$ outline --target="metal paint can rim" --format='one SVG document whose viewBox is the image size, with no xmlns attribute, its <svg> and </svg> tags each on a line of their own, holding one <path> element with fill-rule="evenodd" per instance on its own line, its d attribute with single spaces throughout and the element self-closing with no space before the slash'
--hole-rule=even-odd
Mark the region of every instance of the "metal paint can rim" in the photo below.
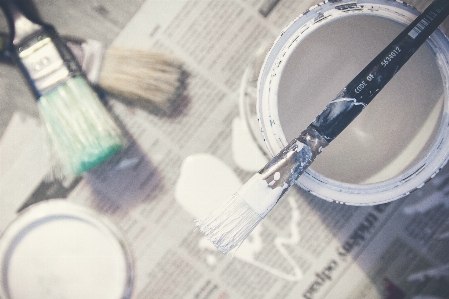
<svg viewBox="0 0 449 299">
<path fill-rule="evenodd" d="M 364 185 L 339 182 L 325 177 L 309 168 L 296 182 L 299 186 L 317 196 L 329 201 L 353 205 L 369 205 L 385 203 L 405 196 L 414 190 L 420 187 L 437 173 L 447 162 L 449 155 L 449 141 L 447 137 L 449 122 L 448 112 L 449 94 L 449 41 L 441 30 L 437 30 L 431 37 L 428 42 L 439 61 L 440 72 L 444 83 L 444 106 L 439 131 L 434 143 L 426 157 L 418 163 L 400 175 L 382 182 Z M 356 15 L 366 14 L 388 18 L 404 25 L 408 25 L 419 13 L 415 8 L 398 1 L 372 0 L 361 0 L 356 3 L 352 1 L 341 1 L 334 3 L 329 2 L 318 4 L 296 19 L 281 33 L 272 46 L 265 58 L 259 76 L 257 88 L 257 114 L 260 132 L 270 155 L 274 155 L 288 143 L 281 128 L 272 123 L 280 123 L 277 108 L 273 109 L 273 100 L 267 96 L 267 82 L 272 68 L 279 60 L 278 56 L 284 47 L 292 45 L 288 43 L 298 43 L 310 33 L 315 27 L 339 17 L 346 17 L 351 14 Z"/>
<path fill-rule="evenodd" d="M 21 243 L 25 242 L 29 243 L 33 241 L 26 241 L 33 238 L 32 234 L 39 230 L 41 235 L 47 224 L 64 226 L 66 223 L 70 222 L 79 227 L 83 226 L 83 229 L 87 229 L 106 240 L 108 245 L 113 245 L 115 249 L 114 262 L 111 260 L 112 256 L 108 256 L 106 262 L 109 264 L 116 263 L 119 259 L 120 267 L 124 272 L 118 274 L 118 280 L 108 282 L 118 284 L 117 292 L 112 298 L 125 299 L 130 298 L 133 289 L 134 275 L 133 257 L 124 237 L 117 227 L 109 220 L 95 211 L 86 207 L 72 203 L 64 199 L 51 199 L 34 204 L 21 211 L 18 215 L 6 228 L 3 232 L 0 238 L 0 294 L 2 298 L 9 299 L 16 299 L 11 292 L 11 285 L 10 280 L 13 279 L 10 267 L 15 254 Z M 69 278 L 70 274 L 59 275 L 59 272 L 51 283 L 57 287 L 59 279 L 62 281 Z M 56 298 L 61 296 L 48 289 L 49 294 L 48 298 Z M 94 244 L 84 244 L 79 246 L 85 247 L 94 246 L 105 246 L 96 243 Z M 79 281 L 77 287 L 92 287 L 92 284 L 86 285 Z M 70 257 L 76 257 L 77 251 L 70 251 Z M 67 254 L 65 250 L 70 250 L 62 247 L 61 255 Z M 44 279 L 36 274 L 35 279 Z M 27 283 L 23 288 L 28 288 L 31 286 Z M 91 281 L 94 285 L 98 277 Z M 91 273 L 84 273 L 88 278 Z M 72 238 L 69 231 L 67 237 Z M 36 247 L 41 245 L 33 243 Z M 38 288 L 44 288 L 43 285 Z"/>
</svg>

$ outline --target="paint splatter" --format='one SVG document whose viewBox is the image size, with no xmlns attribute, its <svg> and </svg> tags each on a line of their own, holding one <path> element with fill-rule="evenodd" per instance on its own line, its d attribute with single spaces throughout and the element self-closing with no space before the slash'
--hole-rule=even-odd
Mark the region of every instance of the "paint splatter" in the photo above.
<svg viewBox="0 0 449 299">
<path fill-rule="evenodd" d="M 176 185 L 175 194 L 176 201 L 195 219 L 208 214 L 217 208 L 220 204 L 234 193 L 243 184 L 233 170 L 219 159 L 214 156 L 207 154 L 195 154 L 185 159 L 181 168 L 181 172 Z M 274 245 L 281 255 L 292 268 L 292 274 L 283 272 L 267 265 L 261 262 L 256 259 L 258 253 L 261 252 L 266 245 L 262 239 L 262 235 L 264 228 L 262 224 L 258 225 L 245 241 L 241 245 L 238 250 L 233 252 L 233 257 L 252 265 L 253 265 L 287 281 L 299 281 L 303 276 L 301 269 L 289 254 L 285 248 L 286 245 L 291 245 L 298 244 L 300 237 L 298 227 L 298 222 L 300 219 L 300 213 L 298 207 L 294 198 L 290 197 L 286 199 L 290 205 L 291 214 L 290 233 L 288 237 L 277 237 L 274 241 Z M 217 261 L 216 256 L 216 248 L 207 237 L 202 237 L 198 244 L 199 249 L 204 251 L 206 255 L 205 258 L 207 264 L 212 267 L 216 265 Z"/>
<path fill-rule="evenodd" d="M 232 148 L 233 158 L 235 162 L 241 169 L 249 172 L 253 172 L 257 171 L 263 167 L 268 161 L 268 160 L 256 143 L 251 135 L 248 128 L 240 117 L 236 117 L 233 121 L 232 128 Z"/>
</svg>

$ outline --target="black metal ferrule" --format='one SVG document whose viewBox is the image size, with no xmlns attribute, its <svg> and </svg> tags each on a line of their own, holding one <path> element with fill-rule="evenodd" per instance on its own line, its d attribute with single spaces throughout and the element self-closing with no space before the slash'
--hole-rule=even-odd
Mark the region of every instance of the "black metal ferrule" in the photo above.
<svg viewBox="0 0 449 299">
<path fill-rule="evenodd" d="M 69 71 L 66 79 L 82 74 L 81 68 L 70 50 L 60 37 L 52 25 L 47 24 L 41 21 L 36 13 L 29 16 L 25 13 L 30 10 L 23 8 L 23 2 L 11 0 L 0 0 L 0 5 L 6 17 L 10 31 L 8 45 L 4 47 L 5 50 L 18 65 L 27 81 L 32 92 L 37 99 L 54 87 L 54 85 L 43 88 L 37 85 L 35 80 L 30 73 L 30 65 L 26 64 L 21 57 L 21 53 L 32 47 L 46 38 L 49 38 L 56 49 L 59 57 L 63 62 L 63 66 Z"/>
</svg>

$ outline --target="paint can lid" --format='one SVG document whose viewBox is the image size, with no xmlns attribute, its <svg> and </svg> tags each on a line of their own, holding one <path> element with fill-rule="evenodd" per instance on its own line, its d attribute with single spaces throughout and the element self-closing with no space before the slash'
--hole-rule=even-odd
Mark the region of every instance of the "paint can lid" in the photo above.
<svg viewBox="0 0 449 299">
<path fill-rule="evenodd" d="M 11 299 L 38 298 L 62 298 L 107 299 L 130 298 L 133 282 L 133 271 L 131 254 L 123 238 L 117 228 L 105 218 L 94 211 L 82 206 L 60 199 L 55 199 L 35 204 L 24 210 L 19 215 L 4 231 L 0 239 L 0 297 Z"/>
</svg>

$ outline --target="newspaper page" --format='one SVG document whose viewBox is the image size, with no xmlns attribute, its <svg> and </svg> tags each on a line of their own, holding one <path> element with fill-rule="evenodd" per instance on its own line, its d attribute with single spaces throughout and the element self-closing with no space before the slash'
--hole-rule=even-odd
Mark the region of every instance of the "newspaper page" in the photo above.
<svg viewBox="0 0 449 299">
<path fill-rule="evenodd" d="M 108 103 L 128 133 L 129 144 L 126 150 L 76 181 L 58 183 L 58 188 L 46 188 L 45 181 L 36 187 L 36 182 L 43 172 L 39 170 L 34 183 L 27 186 L 28 191 L 15 197 L 13 206 L 18 208 L 38 198 L 51 198 L 56 190 L 59 197 L 90 207 L 109 217 L 124 233 L 133 252 L 136 272 L 133 298 L 266 299 L 383 298 L 449 298 L 449 204 L 447 200 L 449 189 L 449 171 L 447 167 L 421 189 L 404 198 L 387 204 L 364 207 L 347 206 L 326 202 L 297 187 L 291 189 L 235 253 L 223 255 L 194 227 L 193 220 L 199 216 L 202 208 L 228 197 L 265 162 L 261 156 L 251 167 L 241 167 L 237 161 L 237 129 L 242 130 L 238 104 L 239 85 L 248 62 L 261 45 L 274 39 L 287 24 L 316 2 L 285 0 L 189 0 L 167 1 L 147 0 L 117 38 L 116 43 L 136 48 L 159 49 L 175 53 L 183 60 L 189 73 L 188 87 L 172 115 L 164 116 L 156 115 L 124 104 L 111 98 Z M 181 178 L 193 187 L 177 194 L 178 186 L 184 186 Z M 23 174 L 25 170 L 11 168 L 7 171 L 13 175 Z M 189 161 L 207 161 L 207 167 L 200 163 L 191 165 Z"/>
</svg>

